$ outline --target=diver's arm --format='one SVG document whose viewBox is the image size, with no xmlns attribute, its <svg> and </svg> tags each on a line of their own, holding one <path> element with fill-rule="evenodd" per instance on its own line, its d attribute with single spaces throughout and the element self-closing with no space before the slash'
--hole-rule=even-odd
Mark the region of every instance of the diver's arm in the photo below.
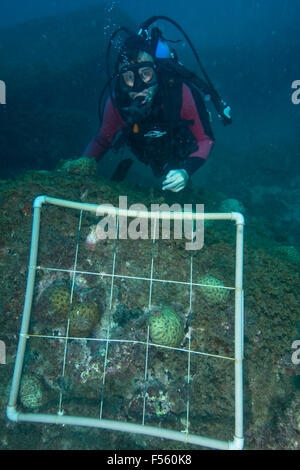
<svg viewBox="0 0 300 470">
<path fill-rule="evenodd" d="M 182 95 L 181 119 L 193 121 L 193 123 L 189 126 L 197 142 L 198 148 L 195 152 L 191 153 L 186 159 L 182 166 L 182 168 L 186 170 L 189 176 L 196 172 L 205 162 L 209 155 L 214 144 L 214 141 L 212 137 L 208 136 L 204 129 L 203 123 L 201 122 L 198 110 L 190 88 L 185 84 L 183 84 Z"/>
<path fill-rule="evenodd" d="M 182 105 L 180 117 L 184 120 L 191 121 L 190 128 L 197 142 L 198 149 L 194 152 L 187 156 L 178 169 L 173 168 L 171 162 L 164 167 L 167 173 L 162 185 L 162 190 L 169 190 L 174 192 L 178 192 L 185 188 L 189 178 L 203 165 L 208 157 L 214 142 L 212 138 L 208 136 L 201 121 L 197 107 L 191 91 L 187 85 L 183 84 L 182 95 Z"/>
<path fill-rule="evenodd" d="M 119 112 L 113 105 L 109 97 L 106 104 L 103 117 L 103 121 L 97 136 L 90 142 L 82 156 L 85 157 L 94 157 L 98 162 L 104 154 L 109 148 L 116 134 L 124 125 L 124 123 L 121 117 Z"/>
</svg>

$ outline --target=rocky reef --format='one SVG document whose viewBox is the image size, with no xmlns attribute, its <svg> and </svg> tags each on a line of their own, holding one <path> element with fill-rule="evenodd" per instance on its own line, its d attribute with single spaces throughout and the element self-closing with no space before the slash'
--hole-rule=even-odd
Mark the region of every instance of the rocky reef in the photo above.
<svg viewBox="0 0 300 470">
<path fill-rule="evenodd" d="M 28 342 L 18 406 L 26 412 L 57 413 L 60 399 L 64 413 L 97 417 L 101 406 L 103 418 L 140 422 L 144 413 L 146 423 L 182 431 L 188 424 L 190 432 L 230 440 L 234 429 L 234 369 L 232 360 L 218 360 L 217 355 L 232 358 L 234 354 L 234 289 L 226 289 L 234 286 L 235 246 L 235 227 L 230 223 L 215 223 L 205 228 L 205 246 L 193 254 L 193 277 L 198 285 L 191 292 L 189 287 L 191 255 L 181 240 L 156 240 L 154 250 L 152 240 L 104 240 L 97 240 L 92 249 L 86 241 L 92 227 L 97 226 L 98 218 L 91 213 L 83 212 L 80 226 L 78 211 L 45 205 L 42 212 L 38 265 Z M 247 216 L 245 238 L 245 427 L 246 449 L 297 449 L 299 440 L 299 367 L 292 362 L 292 343 L 300 334 L 298 313 L 299 247 L 287 248 L 265 236 L 265 227 L 257 226 L 251 216 Z M 152 203 L 170 202 L 159 191 L 110 182 L 94 174 L 89 176 L 73 173 L 65 166 L 56 170 L 27 172 L 15 180 L 2 180 L 0 186 L 1 210 L 0 224 L 1 230 L 1 304 L 0 325 L 2 338 L 7 345 L 7 363 L 1 366 L 1 415 L 0 440 L 2 448 L 62 448 L 62 435 L 70 448 L 178 448 L 179 444 L 134 435 L 126 436 L 106 431 L 100 445 L 96 430 L 81 430 L 81 440 L 73 430 L 35 424 L 15 424 L 6 420 L 5 411 L 16 352 L 26 281 L 32 219 L 32 204 L 35 197 L 42 194 L 70 200 L 118 205 L 120 194 L 128 196 L 128 205 L 142 201 L 149 209 Z M 173 203 L 202 202 L 211 212 L 226 199 L 226 195 L 190 188 L 189 193 L 173 195 Z M 147 382 L 145 387 L 145 362 L 148 323 L 152 344 L 148 350 Z M 161 280 L 152 284 L 150 312 L 149 307 L 149 279 L 153 257 L 153 278 Z M 188 381 L 187 353 L 189 343 L 191 347 L 190 377 Z M 75 278 L 73 270 L 77 243 L 78 252 Z M 30 440 L 23 439 L 22 429 L 34 437 Z M 115 276 L 113 284 L 111 275 L 115 253 Z M 163 348 L 160 344 L 180 348 L 174 350 Z M 180 448 L 194 448 L 180 443 Z M 202 352 L 213 355 L 209 357 L 201 356 Z M 187 424 L 187 405 L 190 411 Z"/>
</svg>

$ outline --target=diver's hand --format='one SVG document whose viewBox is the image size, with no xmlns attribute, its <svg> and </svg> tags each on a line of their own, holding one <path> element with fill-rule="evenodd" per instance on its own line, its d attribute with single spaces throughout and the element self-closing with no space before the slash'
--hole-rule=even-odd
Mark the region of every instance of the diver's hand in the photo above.
<svg viewBox="0 0 300 470">
<path fill-rule="evenodd" d="M 189 177 L 187 172 L 183 169 L 180 169 L 176 170 L 170 170 L 166 176 L 165 180 L 163 182 L 162 190 L 170 190 L 174 192 L 178 192 L 185 188 L 186 185 Z"/>
</svg>

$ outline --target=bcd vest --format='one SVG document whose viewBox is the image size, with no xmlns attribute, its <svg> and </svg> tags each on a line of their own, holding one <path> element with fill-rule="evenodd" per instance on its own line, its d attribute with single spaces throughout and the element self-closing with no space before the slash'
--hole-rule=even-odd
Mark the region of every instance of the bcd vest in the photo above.
<svg viewBox="0 0 300 470">
<path fill-rule="evenodd" d="M 158 174 L 167 162 L 173 162 L 175 164 L 187 158 L 189 154 L 196 151 L 198 147 L 195 137 L 189 127 L 194 121 L 182 120 L 180 116 L 182 105 L 182 92 L 183 80 L 169 73 L 164 72 L 163 76 L 158 76 L 159 90 L 155 96 L 152 108 L 151 113 L 148 117 L 138 120 L 132 119 L 128 119 L 128 115 L 122 111 L 122 106 L 119 99 L 118 107 L 125 124 L 123 131 L 123 137 L 127 145 L 140 161 L 146 164 L 151 164 Z M 201 96 L 191 85 L 187 83 L 190 87 L 196 104 L 201 121 L 207 134 L 212 135 L 209 122 L 209 117 Z"/>
</svg>

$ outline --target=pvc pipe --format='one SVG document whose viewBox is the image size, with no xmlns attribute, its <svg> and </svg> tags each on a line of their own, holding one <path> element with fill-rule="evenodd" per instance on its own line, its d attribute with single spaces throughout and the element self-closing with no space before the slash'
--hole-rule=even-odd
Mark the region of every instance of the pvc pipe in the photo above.
<svg viewBox="0 0 300 470">
<path fill-rule="evenodd" d="M 244 216 L 240 213 L 234 212 L 231 213 L 231 218 L 237 225 L 241 225 L 244 226 L 245 224 Z"/>
<path fill-rule="evenodd" d="M 40 206 L 38 205 L 34 207 L 30 255 L 27 283 L 25 297 L 23 313 L 20 333 L 15 365 L 9 401 L 9 406 L 15 406 L 21 378 L 23 363 L 27 340 L 26 336 L 28 332 L 32 303 L 36 272 L 36 265 L 38 250 L 39 233 L 40 223 Z"/>
<path fill-rule="evenodd" d="M 234 438 L 233 442 L 230 442 L 229 445 L 229 450 L 243 450 L 244 444 L 244 438 L 241 438 L 234 436 Z"/>
<path fill-rule="evenodd" d="M 46 196 L 38 196 L 34 202 L 34 208 L 29 267 L 20 335 L 7 412 L 7 417 L 11 420 L 17 422 L 23 421 L 98 427 L 113 430 L 143 434 L 199 445 L 211 448 L 237 450 L 243 448 L 243 377 L 242 373 L 243 351 L 243 330 L 244 326 L 243 311 L 243 234 L 244 217 L 239 213 L 211 213 L 171 212 L 160 211 L 156 212 L 126 210 L 107 206 L 80 203 L 53 198 Z M 164 218 L 199 220 L 231 220 L 236 222 L 236 274 L 235 297 L 235 435 L 233 441 L 224 441 L 161 428 L 111 420 L 95 419 L 85 417 L 24 413 L 17 412 L 16 403 L 19 390 L 30 318 L 35 280 L 39 235 L 41 206 L 46 203 L 69 208 L 95 212 L 100 208 L 110 214 L 129 217 Z"/>
<path fill-rule="evenodd" d="M 201 213 L 186 211 L 182 212 L 168 211 L 146 211 L 126 209 L 110 206 L 99 204 L 100 205 L 76 202 L 53 198 L 46 196 L 40 196 L 36 199 L 45 198 L 41 200 L 46 203 L 62 207 L 92 212 L 100 211 L 111 215 L 115 215 L 127 217 L 145 218 L 152 219 L 158 218 L 163 219 L 170 219 L 178 220 L 176 219 L 195 220 L 236 220 L 239 216 L 244 217 L 238 213 Z"/>
<path fill-rule="evenodd" d="M 7 412 L 7 416 L 17 422 L 21 421 L 25 422 L 64 425 L 69 425 L 93 427 L 115 431 L 132 433 L 179 441 L 185 443 L 204 446 L 209 448 L 213 448 L 223 450 L 239 450 L 242 441 L 236 439 L 233 441 L 224 441 L 173 430 L 158 427 L 112 420 L 100 419 L 77 416 L 69 416 L 45 414 L 26 413 L 18 413 L 12 406 Z"/>
<path fill-rule="evenodd" d="M 244 220 L 238 215 L 236 225 L 236 261 L 235 284 L 235 436 L 239 439 L 243 439 L 243 353 L 244 355 L 243 346 L 244 342 L 243 340 L 244 324 L 243 301 L 243 230 Z"/>
</svg>

